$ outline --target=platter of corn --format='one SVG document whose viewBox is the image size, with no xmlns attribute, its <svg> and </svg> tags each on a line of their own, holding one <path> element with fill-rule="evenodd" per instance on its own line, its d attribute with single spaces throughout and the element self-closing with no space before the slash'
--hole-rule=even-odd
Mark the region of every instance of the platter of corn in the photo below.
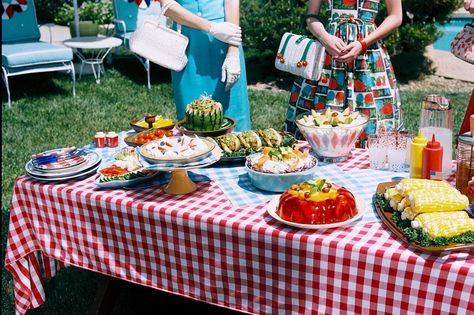
<svg viewBox="0 0 474 315">
<path fill-rule="evenodd" d="M 464 240 L 473 241 L 460 244 L 449 244 L 449 246 L 429 246 L 429 251 L 439 251 L 470 247 L 474 247 L 474 218 L 468 213 L 469 205 L 468 198 L 447 182 L 422 179 L 411 179 L 404 179 L 397 183 L 381 183 L 377 189 L 379 202 L 375 202 L 377 211 L 382 220 L 394 231 L 395 230 L 406 238 L 409 231 L 421 234 L 424 238 L 442 243 L 452 240 Z M 428 246 L 420 246 L 425 251 Z M 384 198 L 385 202 L 380 202 L 380 198 Z M 412 229 L 405 228 L 410 226 Z"/>
</svg>

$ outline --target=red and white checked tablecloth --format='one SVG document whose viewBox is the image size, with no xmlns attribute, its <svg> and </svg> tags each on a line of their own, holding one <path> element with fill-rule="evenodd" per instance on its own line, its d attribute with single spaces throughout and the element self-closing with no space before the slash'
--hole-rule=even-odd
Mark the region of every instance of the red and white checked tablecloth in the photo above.
<svg viewBox="0 0 474 315">
<path fill-rule="evenodd" d="M 45 298 L 42 277 L 52 277 L 61 266 L 72 265 L 187 297 L 245 312 L 260 314 L 324 314 L 345 313 L 370 314 L 374 313 L 463 314 L 474 312 L 474 251 L 434 254 L 418 251 L 401 242 L 379 222 L 353 225 L 348 227 L 323 230 L 302 230 L 282 225 L 267 214 L 263 205 L 238 209 L 233 208 L 217 185 L 212 181 L 198 184 L 199 189 L 190 195 L 176 196 L 167 195 L 160 189 L 100 191 L 94 189 L 93 179 L 64 184 L 41 184 L 22 176 L 16 180 L 12 202 L 6 258 L 6 268 L 13 274 L 17 313 L 24 314 L 28 309 L 41 305 Z M 368 167 L 366 151 L 355 150 L 352 160 L 338 165 L 345 170 Z"/>
</svg>

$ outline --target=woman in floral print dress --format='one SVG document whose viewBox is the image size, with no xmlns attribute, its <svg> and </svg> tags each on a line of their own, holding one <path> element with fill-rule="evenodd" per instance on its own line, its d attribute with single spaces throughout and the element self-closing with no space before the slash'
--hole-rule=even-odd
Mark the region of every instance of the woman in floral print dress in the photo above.
<svg viewBox="0 0 474 315">
<path fill-rule="evenodd" d="M 364 146 L 368 134 L 376 133 L 383 125 L 385 129 L 401 129 L 400 97 L 392 65 L 386 49 L 381 40 L 398 27 L 402 21 L 401 0 L 386 0 L 388 16 L 379 27 L 375 25 L 374 20 L 379 8 L 379 0 L 326 0 L 328 21 L 325 26 L 317 18 L 310 18 L 306 21 L 312 34 L 326 47 L 326 55 L 322 75 L 318 81 L 314 81 L 298 78 L 292 87 L 285 125 L 285 129 L 301 137 L 294 122 L 299 114 L 308 112 L 312 109 L 319 110 L 327 108 L 340 111 L 349 107 L 369 116 L 370 120 L 367 126 L 360 136 L 358 146 Z M 322 0 L 310 0 L 308 13 L 317 14 L 320 10 Z"/>
</svg>

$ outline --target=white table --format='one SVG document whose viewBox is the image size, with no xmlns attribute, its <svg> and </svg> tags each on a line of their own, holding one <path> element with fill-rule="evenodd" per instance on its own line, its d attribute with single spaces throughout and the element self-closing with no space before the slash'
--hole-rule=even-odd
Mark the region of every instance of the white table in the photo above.
<svg viewBox="0 0 474 315">
<path fill-rule="evenodd" d="M 85 64 L 91 65 L 93 73 L 97 83 L 100 83 L 100 76 L 102 71 L 105 71 L 102 63 L 112 48 L 120 46 L 122 44 L 122 40 L 114 37 L 87 36 L 85 37 L 79 37 L 66 40 L 63 42 L 65 46 L 72 48 L 81 61 L 81 67 L 79 73 L 79 79 L 82 75 L 83 69 Z M 92 51 L 91 56 L 85 56 L 82 51 L 85 49 Z"/>
</svg>

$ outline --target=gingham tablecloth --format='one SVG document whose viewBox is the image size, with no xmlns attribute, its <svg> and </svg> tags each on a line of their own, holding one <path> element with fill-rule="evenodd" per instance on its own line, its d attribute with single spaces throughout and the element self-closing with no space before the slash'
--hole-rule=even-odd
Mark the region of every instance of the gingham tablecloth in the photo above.
<svg viewBox="0 0 474 315">
<path fill-rule="evenodd" d="M 346 313 L 369 314 L 379 313 L 402 314 L 472 314 L 474 309 L 474 251 L 452 252 L 437 254 L 418 251 L 402 243 L 374 216 L 369 221 L 359 220 L 350 226 L 323 230 L 302 230 L 281 224 L 266 213 L 264 204 L 235 208 L 214 180 L 199 182 L 197 192 L 183 196 L 164 195 L 161 187 L 151 187 L 140 190 L 96 190 L 91 179 L 54 185 L 35 182 L 26 177 L 19 177 L 14 187 L 5 264 L 14 277 L 16 311 L 21 314 L 42 304 L 45 298 L 42 279 L 54 276 L 58 269 L 66 265 L 72 265 L 187 297 L 245 312 L 259 314 L 329 314 Z M 364 150 L 354 150 L 351 160 L 337 165 L 366 198 L 374 192 L 378 179 L 390 180 L 394 174 L 368 171 L 367 154 Z"/>
</svg>

